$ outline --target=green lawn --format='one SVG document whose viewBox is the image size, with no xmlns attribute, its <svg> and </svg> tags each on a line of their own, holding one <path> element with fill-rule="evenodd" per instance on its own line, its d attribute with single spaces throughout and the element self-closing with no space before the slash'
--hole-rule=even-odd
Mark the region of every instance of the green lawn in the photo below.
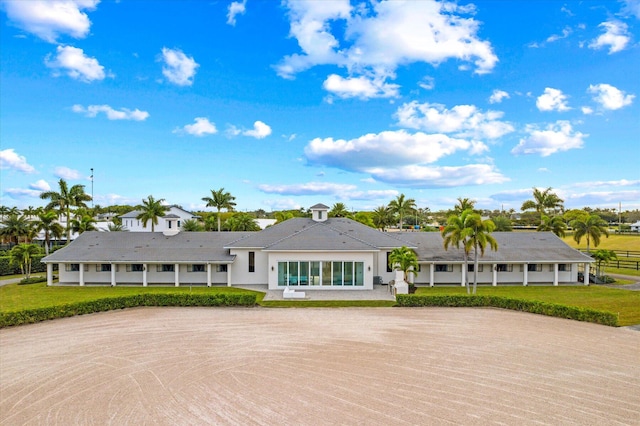
<svg viewBox="0 0 640 426">
<path fill-rule="evenodd" d="M 486 287 L 478 287 L 477 294 L 500 296 L 519 299 L 530 300 L 587 308 L 609 312 L 619 315 L 619 326 L 640 324 L 640 292 L 597 286 L 561 286 L 557 287 L 549 286 L 520 286 Z M 429 294 L 433 295 L 448 294 L 464 294 L 467 290 L 463 287 L 422 287 L 417 289 L 417 294 Z"/>
<path fill-rule="evenodd" d="M 196 293 L 200 294 L 213 293 L 256 293 L 247 290 L 229 287 L 195 287 L 191 289 L 187 287 L 108 287 L 104 286 L 96 287 L 80 287 L 76 286 L 62 287 L 57 286 L 47 287 L 45 282 L 36 284 L 26 285 L 11 284 L 0 287 L 0 312 L 6 312 L 47 307 L 65 304 L 99 299 L 104 298 L 126 296 L 147 293 Z M 259 293 L 259 300 L 263 297 L 263 293 Z"/>
<path fill-rule="evenodd" d="M 640 234 L 636 235 L 626 235 L 610 234 L 608 238 L 603 236 L 598 247 L 594 247 L 592 242 L 590 249 L 628 250 L 633 251 L 640 251 Z M 573 238 L 573 235 L 567 235 L 563 240 L 572 247 L 586 250 L 586 238 L 583 237 L 580 244 L 578 245 Z"/>
</svg>

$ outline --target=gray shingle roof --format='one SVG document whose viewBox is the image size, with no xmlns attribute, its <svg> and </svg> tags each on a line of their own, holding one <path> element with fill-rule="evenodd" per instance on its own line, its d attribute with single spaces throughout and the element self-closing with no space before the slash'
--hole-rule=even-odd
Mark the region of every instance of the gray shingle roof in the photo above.
<svg viewBox="0 0 640 426">
<path fill-rule="evenodd" d="M 492 233 L 498 244 L 498 251 L 493 251 L 487 247 L 483 256 L 479 256 L 479 263 L 511 263 L 526 262 L 533 263 L 556 262 L 588 262 L 593 261 L 590 257 L 570 247 L 554 234 L 550 232 L 496 232 Z M 441 234 L 437 232 L 419 232 L 415 233 L 403 233 L 401 238 L 416 246 L 415 250 L 420 261 L 444 261 L 459 262 L 463 260 L 463 250 L 452 247 L 445 251 Z M 470 257 L 473 258 L 473 250 Z"/>
<path fill-rule="evenodd" d="M 173 236 L 166 236 L 161 233 L 101 232 L 84 232 L 73 243 L 59 250 L 44 258 L 43 262 L 82 262 L 97 263 L 120 262 L 160 262 L 164 263 L 181 262 L 231 262 L 234 258 L 224 246 L 238 239 L 245 238 L 251 232 L 182 232 Z"/>
<path fill-rule="evenodd" d="M 353 220 L 345 218 L 331 218 L 319 223 L 307 218 L 293 218 L 277 224 L 229 245 L 232 248 L 252 248 L 268 250 L 281 250 L 285 251 L 298 250 L 314 250 L 333 251 L 337 250 L 364 251 L 378 250 L 382 248 L 391 248 L 410 244 L 397 239 L 391 234 L 381 232 Z"/>
</svg>

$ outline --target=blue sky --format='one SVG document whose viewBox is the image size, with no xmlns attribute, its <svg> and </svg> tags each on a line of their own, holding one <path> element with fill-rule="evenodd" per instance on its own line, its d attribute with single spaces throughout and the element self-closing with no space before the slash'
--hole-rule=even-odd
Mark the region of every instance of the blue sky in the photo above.
<svg viewBox="0 0 640 426">
<path fill-rule="evenodd" d="M 535 188 L 553 187 L 569 207 L 640 208 L 640 1 L 395 1 L 239 1 L 30 0 L 0 2 L 0 201 L 4 206 L 41 206 L 40 191 L 57 188 L 59 178 L 91 188 L 92 167 L 95 204 L 139 204 L 148 194 L 195 211 L 204 207 L 201 198 L 222 187 L 236 196 L 238 210 L 276 210 L 342 202 L 350 209 L 367 210 L 385 204 L 403 192 L 420 206 L 438 210 L 453 207 L 457 197 L 473 198 L 481 209 L 518 209 Z"/>
</svg>

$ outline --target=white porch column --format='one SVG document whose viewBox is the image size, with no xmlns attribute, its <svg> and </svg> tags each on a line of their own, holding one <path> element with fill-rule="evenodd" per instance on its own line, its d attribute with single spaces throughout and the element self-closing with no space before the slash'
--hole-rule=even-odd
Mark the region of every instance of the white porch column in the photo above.
<svg viewBox="0 0 640 426">
<path fill-rule="evenodd" d="M 493 286 L 497 286 L 497 264 L 493 264 L 492 267 L 493 271 L 492 272 L 493 275 L 492 280 L 492 284 Z"/>
<path fill-rule="evenodd" d="M 590 283 L 589 275 L 590 273 L 590 265 L 589 263 L 585 263 L 584 268 L 584 285 L 589 285 Z"/>
<path fill-rule="evenodd" d="M 116 286 L 116 265 L 112 263 L 111 266 L 111 286 Z"/>
<path fill-rule="evenodd" d="M 461 286 L 465 287 L 466 283 L 466 273 L 467 273 L 465 264 L 462 264 L 461 267 L 461 272 L 462 270 L 461 277 Z"/>
<path fill-rule="evenodd" d="M 523 266 L 523 286 L 527 286 L 528 284 L 528 265 L 526 262 Z"/>
<path fill-rule="evenodd" d="M 143 285 L 145 288 L 148 284 L 147 277 L 147 272 L 148 266 L 147 264 L 143 264 Z"/>
<path fill-rule="evenodd" d="M 558 264 L 556 263 L 554 264 L 553 265 L 554 279 L 553 284 L 554 286 L 558 286 L 559 279 L 558 270 Z"/>
<path fill-rule="evenodd" d="M 212 265 L 211 263 L 207 263 L 207 286 L 210 287 L 211 287 L 212 283 L 212 279 L 211 275 L 212 271 Z"/>
<path fill-rule="evenodd" d="M 79 284 L 80 286 L 84 286 L 84 264 L 80 263 L 79 266 Z"/>
<path fill-rule="evenodd" d="M 435 263 L 431 263 L 429 267 L 430 267 L 430 287 L 434 287 L 434 277 L 435 267 Z"/>
<path fill-rule="evenodd" d="M 53 282 L 53 265 L 52 263 L 48 263 L 46 264 L 47 280 L 47 286 L 52 286 Z M 60 270 L 60 265 L 59 268 Z"/>
<path fill-rule="evenodd" d="M 180 283 L 180 279 L 179 281 L 180 275 L 180 266 L 179 264 L 175 264 L 174 267 L 174 275 L 175 287 L 179 287 Z"/>
<path fill-rule="evenodd" d="M 232 286 L 231 279 L 231 264 L 227 264 L 227 286 L 230 287 Z"/>
</svg>

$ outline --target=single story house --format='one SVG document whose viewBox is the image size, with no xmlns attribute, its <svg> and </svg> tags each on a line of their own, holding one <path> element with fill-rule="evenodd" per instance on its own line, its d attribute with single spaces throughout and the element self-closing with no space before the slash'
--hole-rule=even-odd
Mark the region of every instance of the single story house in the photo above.
<svg viewBox="0 0 640 426">
<path fill-rule="evenodd" d="M 637 222 L 630 225 L 630 230 L 633 232 L 640 232 L 640 221 L 637 221 Z"/>
<path fill-rule="evenodd" d="M 47 265 L 48 285 L 52 284 L 53 264 L 59 264 L 59 280 L 60 284 L 93 285 L 220 285 L 248 287 L 267 284 L 271 290 L 293 287 L 308 290 L 372 290 L 375 284 L 387 283 L 396 277 L 388 264 L 388 256 L 395 247 L 407 246 L 417 253 L 420 268 L 417 275 L 410 280 L 419 285 L 464 285 L 466 273 L 473 274 L 473 261 L 465 270 L 462 250 L 451 247 L 445 251 L 440 233 L 426 232 L 382 232 L 347 218 L 328 218 L 329 207 L 318 203 L 311 208 L 313 218 L 293 218 L 256 232 L 156 232 L 152 233 L 118 232 L 85 232 L 72 243 L 42 259 Z M 485 255 L 479 258 L 478 281 L 483 284 L 542 284 L 577 283 L 579 266 L 588 275 L 592 258 L 570 247 L 551 232 L 494 232 L 499 247 L 497 251 L 486 250 Z"/>
</svg>

